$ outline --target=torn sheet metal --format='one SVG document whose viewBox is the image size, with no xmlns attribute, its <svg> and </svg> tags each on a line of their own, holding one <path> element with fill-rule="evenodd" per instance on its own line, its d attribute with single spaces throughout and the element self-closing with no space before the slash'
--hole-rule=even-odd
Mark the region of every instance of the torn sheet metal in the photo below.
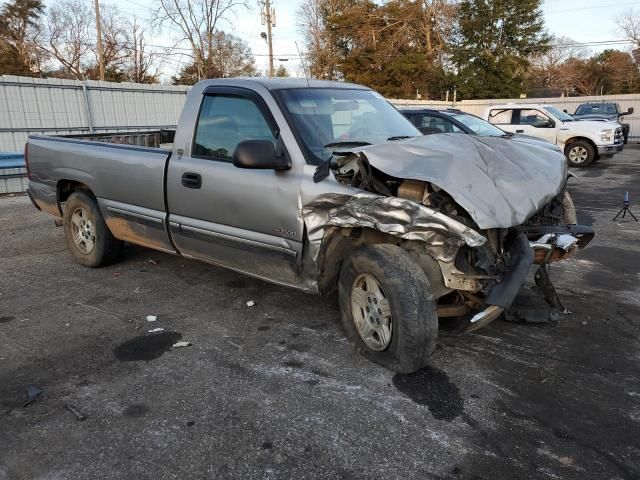
<svg viewBox="0 0 640 480">
<path fill-rule="evenodd" d="M 302 208 L 302 212 L 308 236 L 309 246 L 307 253 L 317 266 L 320 249 L 327 227 L 361 227 L 374 229 L 407 240 L 415 240 L 425 242 L 425 251 L 438 260 L 449 262 L 453 260 L 460 246 L 466 244 L 471 247 L 481 246 L 487 241 L 484 236 L 447 216 L 409 200 L 393 197 L 386 197 L 365 193 L 348 194 L 330 193 L 318 197 Z"/>
<path fill-rule="evenodd" d="M 480 229 L 507 228 L 520 225 L 551 201 L 563 189 L 567 176 L 567 164 L 564 155 L 558 151 L 509 139 L 455 134 L 424 135 L 405 140 L 357 148 L 352 151 L 366 157 L 370 165 L 386 174 L 397 178 L 430 182 L 444 190 L 469 213 Z"/>
</svg>

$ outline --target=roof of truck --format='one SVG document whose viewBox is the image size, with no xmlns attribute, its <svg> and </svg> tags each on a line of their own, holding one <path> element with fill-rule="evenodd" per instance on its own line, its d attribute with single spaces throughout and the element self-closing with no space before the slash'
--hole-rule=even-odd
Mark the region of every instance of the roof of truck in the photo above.
<svg viewBox="0 0 640 480">
<path fill-rule="evenodd" d="M 521 108 L 527 109 L 531 109 L 549 107 L 554 105 L 543 103 L 506 103 L 504 104 L 499 104 L 491 105 L 486 109 L 510 109 L 514 108 L 523 109 Z"/>
<path fill-rule="evenodd" d="M 252 84 L 258 84 L 263 86 L 270 90 L 290 88 L 332 88 L 355 89 L 363 89 L 370 90 L 369 88 L 356 84 L 344 82 L 311 79 L 299 78 L 261 77 L 240 77 L 238 78 L 230 78 L 203 80 L 202 82 L 205 86 L 214 85 L 234 85 L 241 86 L 244 84 L 249 87 Z"/>
</svg>

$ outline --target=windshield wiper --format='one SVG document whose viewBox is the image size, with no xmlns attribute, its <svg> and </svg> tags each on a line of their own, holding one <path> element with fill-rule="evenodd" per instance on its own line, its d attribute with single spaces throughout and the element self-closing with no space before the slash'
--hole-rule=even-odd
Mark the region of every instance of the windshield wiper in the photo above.
<svg viewBox="0 0 640 480">
<path fill-rule="evenodd" d="M 329 143 L 323 146 L 323 148 L 328 148 L 340 146 L 364 146 L 371 145 L 371 143 L 364 141 L 338 141 L 340 142 L 335 142 Z"/>
<path fill-rule="evenodd" d="M 397 136 L 391 136 L 386 139 L 388 141 L 392 141 L 404 139 L 410 138 L 414 138 L 414 136 L 404 135 L 401 135 Z"/>
</svg>

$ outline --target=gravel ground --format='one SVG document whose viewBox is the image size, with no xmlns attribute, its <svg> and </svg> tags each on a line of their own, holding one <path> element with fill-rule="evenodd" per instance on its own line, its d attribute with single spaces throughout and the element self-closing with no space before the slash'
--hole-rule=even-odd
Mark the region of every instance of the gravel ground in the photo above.
<svg viewBox="0 0 640 480">
<path fill-rule="evenodd" d="M 640 223 L 610 221 L 621 206 L 623 191 L 629 190 L 640 215 L 640 149 L 630 149 L 578 172 L 583 181 L 571 183 L 581 222 L 595 226 L 597 236 L 589 247 L 570 260 L 553 266 L 551 273 L 564 302 L 573 313 L 562 317 L 557 325 L 514 324 L 499 320 L 479 332 L 463 336 L 447 335 L 443 328 L 432 367 L 411 376 L 395 375 L 351 352 L 342 334 L 335 297 L 313 297 L 207 265 L 137 247 L 128 247 L 121 263 L 102 269 L 86 269 L 73 262 L 61 231 L 46 214 L 35 210 L 25 197 L 0 198 L 0 479 L 373 478 L 478 479 L 554 478 L 640 479 Z M 24 406 L 29 386 L 43 391 L 31 404 Z M 531 287 L 524 287 L 521 301 L 531 301 Z M 191 347 L 171 348 L 177 340 L 190 341 Z M 156 322 L 146 322 L 146 315 L 157 315 Z M 152 328 L 164 328 L 162 333 L 147 333 Z"/>
</svg>

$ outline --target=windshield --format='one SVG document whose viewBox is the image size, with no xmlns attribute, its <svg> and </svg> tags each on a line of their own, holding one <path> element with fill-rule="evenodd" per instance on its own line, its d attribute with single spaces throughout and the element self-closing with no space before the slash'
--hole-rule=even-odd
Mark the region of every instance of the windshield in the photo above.
<svg viewBox="0 0 640 480">
<path fill-rule="evenodd" d="M 355 146 L 382 143 L 386 141 L 422 135 L 419 131 L 378 93 L 370 90 L 348 89 L 315 88 L 313 89 L 284 89 L 275 92 L 286 110 L 293 128 L 308 151 L 315 157 L 313 161 L 318 162 L 329 158 L 333 151 Z"/>
<path fill-rule="evenodd" d="M 568 121 L 574 121 L 575 119 L 571 116 L 555 107 L 551 106 L 545 106 L 542 108 L 554 116 L 559 120 L 563 122 Z"/>
<path fill-rule="evenodd" d="M 484 120 L 472 115 L 460 113 L 446 113 L 472 130 L 474 134 L 481 136 L 504 136 L 506 132 Z"/>
<path fill-rule="evenodd" d="M 615 104 L 610 104 L 603 103 L 601 104 L 583 104 L 578 107 L 575 113 L 582 115 L 593 114 L 616 115 L 617 113 Z"/>
</svg>

